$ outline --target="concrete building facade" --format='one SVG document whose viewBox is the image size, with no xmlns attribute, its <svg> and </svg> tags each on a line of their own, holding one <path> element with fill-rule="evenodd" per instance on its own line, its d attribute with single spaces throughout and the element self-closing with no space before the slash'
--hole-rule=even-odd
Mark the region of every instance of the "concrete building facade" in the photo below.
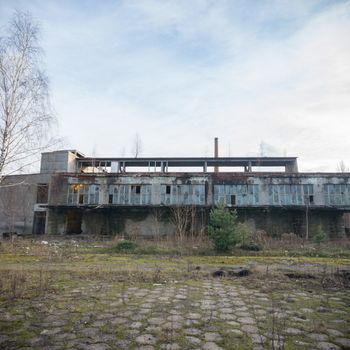
<svg viewBox="0 0 350 350">
<path fill-rule="evenodd" d="M 315 231 L 320 224 L 332 237 L 341 237 L 350 234 L 350 173 L 298 173 L 296 157 L 204 158 L 90 158 L 76 151 L 57 151 L 42 154 L 40 174 L 9 176 L 2 183 L 0 189 L 0 232 L 15 232 L 25 234 L 77 234 L 81 233 L 111 235 L 119 234 L 148 236 L 162 234 L 172 234 L 176 229 L 176 212 L 182 210 L 181 215 L 191 217 L 191 230 L 202 230 L 206 226 L 210 209 L 219 203 L 236 210 L 240 220 L 246 222 L 253 231 L 262 230 L 276 236 L 289 232 L 304 236 Z M 271 167 L 276 167 L 279 171 L 271 171 Z M 231 171 L 237 167 L 242 171 Z M 269 171 L 261 172 L 267 166 Z"/>
</svg>

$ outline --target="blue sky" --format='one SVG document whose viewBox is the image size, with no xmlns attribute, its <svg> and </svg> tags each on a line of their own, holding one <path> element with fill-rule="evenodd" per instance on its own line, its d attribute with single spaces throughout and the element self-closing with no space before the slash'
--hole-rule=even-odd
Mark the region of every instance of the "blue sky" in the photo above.
<svg viewBox="0 0 350 350">
<path fill-rule="evenodd" d="M 350 1 L 310 0 L 296 1 L 202 0 L 38 1 L 1 0 L 0 5 L 0 25 L 4 27 L 15 9 L 30 11 L 35 19 L 41 23 L 46 70 L 50 79 L 52 101 L 58 121 L 59 133 L 65 140 L 64 147 L 77 149 L 88 155 L 105 156 L 131 156 L 134 136 L 138 132 L 143 142 L 143 156 L 210 156 L 213 150 L 213 139 L 216 135 L 220 140 L 220 156 L 243 156 L 259 154 L 259 146 L 263 141 L 266 155 L 281 155 L 298 156 L 301 171 L 335 171 L 340 159 L 350 166 Z"/>
</svg>

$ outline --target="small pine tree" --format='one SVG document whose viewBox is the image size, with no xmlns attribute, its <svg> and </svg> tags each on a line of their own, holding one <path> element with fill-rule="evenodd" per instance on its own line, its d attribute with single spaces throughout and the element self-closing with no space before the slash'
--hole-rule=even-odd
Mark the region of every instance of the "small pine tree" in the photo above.
<svg viewBox="0 0 350 350">
<path fill-rule="evenodd" d="M 237 232 L 237 238 L 238 242 L 241 246 L 245 246 L 251 244 L 252 234 L 248 226 L 244 223 L 238 223 L 237 226 L 236 230 Z"/>
<path fill-rule="evenodd" d="M 237 242 L 236 231 L 237 219 L 237 215 L 236 211 L 230 211 L 224 207 L 221 203 L 217 208 L 213 208 L 210 212 L 209 220 L 208 233 L 210 239 L 213 243 L 216 251 L 221 253 L 225 253 L 230 251 L 234 247 Z"/>
<path fill-rule="evenodd" d="M 322 242 L 326 241 L 328 237 L 327 236 L 326 232 L 323 230 L 322 225 L 319 225 L 315 233 L 312 237 L 313 242 L 320 244 Z"/>
</svg>

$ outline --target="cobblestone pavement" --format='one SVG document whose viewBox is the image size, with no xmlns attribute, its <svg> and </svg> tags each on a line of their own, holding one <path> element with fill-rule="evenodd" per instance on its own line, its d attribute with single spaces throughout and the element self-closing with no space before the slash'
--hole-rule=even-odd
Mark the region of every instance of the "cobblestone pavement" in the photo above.
<svg viewBox="0 0 350 350">
<path fill-rule="evenodd" d="M 78 349 L 85 350 L 126 349 L 141 349 L 145 350 L 160 349 L 203 349 L 207 350 L 230 349 L 317 349 L 325 350 L 350 349 L 350 318 L 349 314 L 350 296 L 347 290 L 314 292 L 300 290 L 268 292 L 264 292 L 244 286 L 239 280 L 223 280 L 210 279 L 201 281 L 191 281 L 178 283 L 142 285 L 111 284 L 87 285 L 57 294 L 50 294 L 40 298 L 8 304 L 0 303 L 0 349 Z"/>
</svg>

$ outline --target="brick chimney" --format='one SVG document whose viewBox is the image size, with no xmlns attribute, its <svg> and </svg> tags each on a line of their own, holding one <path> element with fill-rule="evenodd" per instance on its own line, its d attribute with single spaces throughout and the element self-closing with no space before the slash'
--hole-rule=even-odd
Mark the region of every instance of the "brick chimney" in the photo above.
<svg viewBox="0 0 350 350">
<path fill-rule="evenodd" d="M 218 137 L 215 137 L 214 140 L 214 157 L 217 158 L 218 158 L 219 154 L 218 147 Z M 214 171 L 215 173 L 219 172 L 219 168 L 218 166 L 214 166 Z"/>
</svg>

